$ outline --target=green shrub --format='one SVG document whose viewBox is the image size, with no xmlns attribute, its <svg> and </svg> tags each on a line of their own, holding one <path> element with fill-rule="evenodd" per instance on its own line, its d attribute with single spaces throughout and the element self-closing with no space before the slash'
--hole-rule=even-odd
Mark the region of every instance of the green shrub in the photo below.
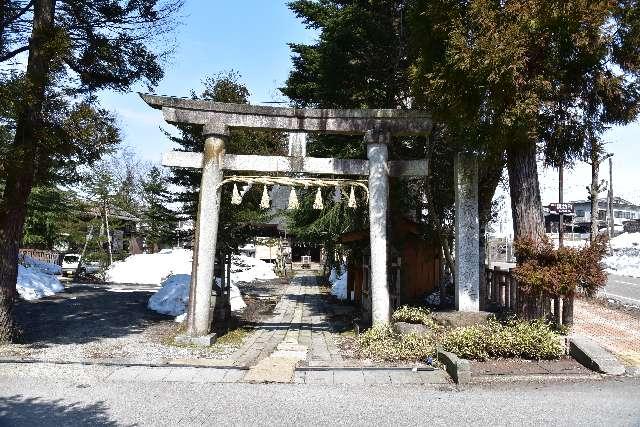
<svg viewBox="0 0 640 427">
<path fill-rule="evenodd" d="M 356 340 L 359 356 L 379 360 L 395 361 L 406 360 L 423 360 L 435 354 L 435 343 L 432 335 L 409 334 L 402 336 L 395 333 L 389 324 L 376 325 L 358 336 Z"/>
<path fill-rule="evenodd" d="M 427 326 L 432 326 L 434 323 L 431 317 L 431 313 L 428 309 L 420 307 L 411 307 L 406 305 L 399 308 L 393 313 L 392 318 L 393 322 L 404 322 L 414 324 L 423 324 Z"/>
<path fill-rule="evenodd" d="M 501 358 L 518 357 L 530 359 L 554 359 L 562 356 L 564 349 L 560 342 L 559 337 L 552 329 L 550 325 L 541 320 L 529 321 L 510 320 L 505 325 L 495 320 L 483 324 L 453 329 L 442 337 L 442 346 L 444 350 L 452 352 L 463 358 L 479 360 L 484 360 L 488 358 Z"/>
</svg>

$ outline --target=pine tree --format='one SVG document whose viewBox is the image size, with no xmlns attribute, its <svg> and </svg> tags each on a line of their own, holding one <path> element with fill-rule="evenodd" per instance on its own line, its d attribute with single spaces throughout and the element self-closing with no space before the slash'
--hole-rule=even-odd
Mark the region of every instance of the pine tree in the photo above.
<svg viewBox="0 0 640 427">
<path fill-rule="evenodd" d="M 432 112 L 436 120 L 446 125 L 456 138 L 475 140 L 479 150 L 505 149 L 508 169 L 515 236 L 536 238 L 544 232 L 536 159 L 539 152 L 543 153 L 546 164 L 556 165 L 586 158 L 608 125 L 627 123 L 637 117 L 640 88 L 638 81 L 640 54 L 637 48 L 640 37 L 640 7 L 637 2 L 621 1 L 599 2 L 541 0 L 500 2 L 440 0 L 416 0 L 411 9 L 412 44 L 416 55 L 413 79 L 416 98 Z"/>
<path fill-rule="evenodd" d="M 166 51 L 155 50 L 161 44 L 155 43 L 170 31 L 181 4 L 181 0 L 93 0 L 89 2 L 82 0 L 17 0 L 0 3 L 3 19 L 0 31 L 0 60 L 4 70 L 14 70 L 10 78 L 2 77 L 0 88 L 17 85 L 21 89 L 14 92 L 8 115 L 1 118 L 14 138 L 2 153 L 1 164 L 5 186 L 0 207 L 0 342 L 11 340 L 14 328 L 12 311 L 17 275 L 17 251 L 23 232 L 28 199 L 33 186 L 61 178 L 72 180 L 77 177 L 76 165 L 94 162 L 111 146 L 120 139 L 111 114 L 96 106 L 95 93 L 102 89 L 126 91 L 136 82 L 142 80 L 153 86 L 159 81 L 163 74 L 159 64 Z M 10 62 L 24 52 L 28 54 L 26 68 Z"/>
<path fill-rule="evenodd" d="M 218 251 L 229 253 L 234 252 L 252 236 L 255 224 L 267 221 L 267 214 L 259 208 L 260 194 L 256 189 L 247 191 L 240 206 L 231 205 L 231 186 L 223 186 L 218 237 Z M 286 140 L 284 134 L 279 132 L 255 130 L 232 130 L 226 149 L 227 154 L 285 155 Z M 205 78 L 203 82 L 204 89 L 199 97 L 194 91 L 192 97 L 215 101 L 244 104 L 248 103 L 249 91 L 240 80 L 240 76 L 235 70 Z M 175 201 L 182 204 L 182 215 L 195 221 L 202 173 L 198 170 L 180 169 L 173 169 L 170 179 L 171 183 L 183 189 L 175 195 Z M 201 126 L 181 125 L 177 127 L 180 133 L 176 136 L 166 132 L 168 137 L 185 151 L 202 152 L 204 145 Z"/>
<path fill-rule="evenodd" d="M 168 189 L 168 179 L 161 172 L 159 168 L 155 166 L 151 168 L 142 184 L 143 193 L 142 233 L 145 240 L 145 246 L 155 252 L 164 247 L 171 246 L 175 243 L 177 222 L 177 218 L 176 214 L 169 206 L 172 199 L 172 195 Z"/>
</svg>

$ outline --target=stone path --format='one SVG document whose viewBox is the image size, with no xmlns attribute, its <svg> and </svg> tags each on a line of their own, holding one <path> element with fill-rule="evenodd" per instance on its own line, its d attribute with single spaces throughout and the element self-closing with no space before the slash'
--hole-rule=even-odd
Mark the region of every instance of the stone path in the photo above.
<svg viewBox="0 0 640 427">
<path fill-rule="evenodd" d="M 577 299 L 574 308 L 574 325 L 573 332 L 577 334 L 586 335 L 617 355 L 626 366 L 634 368 L 640 368 L 640 318 L 625 312 L 583 300 Z"/>
<path fill-rule="evenodd" d="M 342 360 L 331 333 L 331 326 L 327 316 L 326 306 L 315 276 L 300 276 L 293 278 L 284 294 L 276 306 L 272 318 L 255 325 L 256 330 L 246 339 L 244 344 L 231 357 L 234 361 L 234 366 L 251 367 L 246 379 L 257 382 L 285 382 L 292 380 L 295 367 L 301 363 L 328 366 L 339 364 Z"/>
<path fill-rule="evenodd" d="M 315 277 L 311 276 L 300 276 L 292 279 L 287 290 L 275 308 L 273 318 L 255 325 L 256 329 L 245 341 L 243 345 L 231 358 L 235 360 L 234 366 L 251 366 L 268 357 L 277 350 L 279 345 L 285 343 L 299 346 L 291 350 L 306 353 L 301 359 L 305 359 L 311 362 L 319 362 L 329 365 L 334 362 L 341 362 L 342 359 L 332 337 L 330 324 L 326 316 L 325 304 Z"/>
</svg>

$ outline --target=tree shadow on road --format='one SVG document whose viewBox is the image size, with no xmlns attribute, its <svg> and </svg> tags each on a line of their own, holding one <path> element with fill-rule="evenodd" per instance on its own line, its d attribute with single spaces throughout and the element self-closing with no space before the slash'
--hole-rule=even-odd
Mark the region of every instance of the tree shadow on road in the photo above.
<svg viewBox="0 0 640 427">
<path fill-rule="evenodd" d="M 55 400 L 47 400 L 37 397 L 25 397 L 20 395 L 5 397 L 0 397 L 0 425 L 5 426 L 119 426 L 120 424 L 110 419 L 107 405 L 103 402 L 98 402 L 91 404 L 65 402 L 59 399 Z"/>
<path fill-rule="evenodd" d="M 147 308 L 147 303 L 152 293 L 147 291 L 111 292 L 104 287 L 86 286 L 74 286 L 62 294 L 36 301 L 20 301 L 16 304 L 15 313 L 18 326 L 22 330 L 21 343 L 32 344 L 36 347 L 45 347 L 52 344 L 80 344 L 87 343 L 103 338 L 115 338 L 144 332 L 151 325 L 172 320 L 171 318 L 155 313 Z"/>
</svg>

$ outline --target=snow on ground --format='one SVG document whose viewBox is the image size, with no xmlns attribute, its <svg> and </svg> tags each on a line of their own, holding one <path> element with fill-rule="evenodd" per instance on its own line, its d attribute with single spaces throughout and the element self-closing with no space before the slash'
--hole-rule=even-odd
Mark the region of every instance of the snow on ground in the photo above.
<svg viewBox="0 0 640 427">
<path fill-rule="evenodd" d="M 192 251 L 184 249 L 167 249 L 154 254 L 140 254 L 130 256 L 123 261 L 113 263 L 106 272 L 106 279 L 108 282 L 137 284 L 151 284 L 160 285 L 164 279 L 172 275 L 187 275 L 191 274 L 191 269 Z"/>
<path fill-rule="evenodd" d="M 149 254 L 133 255 L 122 261 L 113 264 L 107 272 L 107 281 L 121 283 L 148 284 L 156 284 L 162 286 L 150 299 L 148 305 L 150 309 L 166 315 L 177 316 L 182 321 L 188 305 L 191 271 L 192 251 L 182 249 L 162 250 L 156 254 Z M 231 311 L 240 311 L 246 307 L 237 284 L 241 282 L 251 282 L 255 280 L 268 280 L 277 278 L 272 265 L 260 260 L 242 255 L 232 257 L 231 274 Z M 220 279 L 217 279 L 216 285 L 220 286 Z"/>
<path fill-rule="evenodd" d="M 332 285 L 331 290 L 331 294 L 335 296 L 341 300 L 347 300 L 347 283 L 348 275 L 346 266 L 342 264 L 341 268 L 342 274 L 338 276 L 336 269 L 334 268 L 330 271 L 329 281 Z"/>
<path fill-rule="evenodd" d="M 55 275 L 61 273 L 60 267 L 54 264 L 47 263 L 27 256 L 26 255 L 18 266 L 17 292 L 24 300 L 36 300 L 44 297 L 53 295 L 64 290 L 63 286 Z"/>
<path fill-rule="evenodd" d="M 21 263 L 27 267 L 35 268 L 44 273 L 51 275 L 58 275 L 62 274 L 62 270 L 60 265 L 49 263 L 30 257 L 32 256 L 25 255 Z"/>
<path fill-rule="evenodd" d="M 609 273 L 620 275 L 636 277 L 640 277 L 640 233 L 624 233 L 610 240 L 614 255 L 605 257 L 603 261 Z"/>
</svg>

